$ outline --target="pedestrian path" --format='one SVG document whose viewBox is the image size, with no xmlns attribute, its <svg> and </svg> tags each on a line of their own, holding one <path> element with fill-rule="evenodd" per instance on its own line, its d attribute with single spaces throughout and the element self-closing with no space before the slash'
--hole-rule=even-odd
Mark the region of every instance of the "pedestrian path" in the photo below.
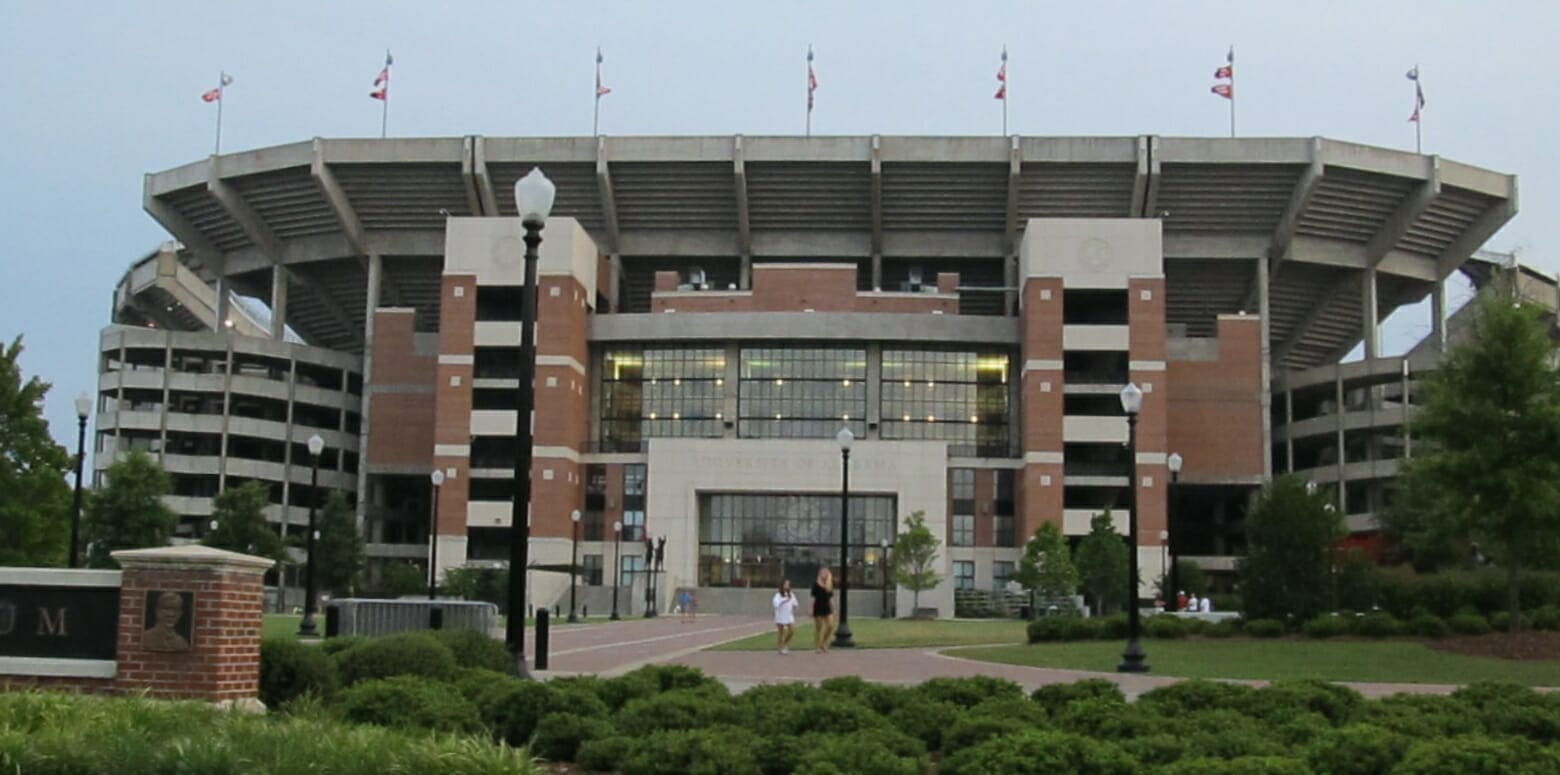
<svg viewBox="0 0 1560 775">
<path fill-rule="evenodd" d="M 614 676 L 647 664 L 679 664 L 697 668 L 721 680 L 735 692 L 764 683 L 818 682 L 831 677 L 854 676 L 883 683 L 914 684 L 935 677 L 994 676 L 1014 681 L 1030 691 L 1043 685 L 1101 678 L 1117 683 L 1129 698 L 1182 679 L 1169 676 L 1109 673 L 1016 666 L 969 660 L 942 653 L 936 648 L 834 650 L 819 655 L 804 647 L 785 656 L 773 651 L 707 651 L 711 646 L 773 631 L 768 618 L 708 615 L 686 623 L 673 616 L 593 624 L 554 627 L 551 634 L 549 675 L 590 674 Z M 1452 685 L 1419 684 L 1345 683 L 1370 698 L 1400 693 L 1446 694 L 1458 688 Z M 527 654 L 534 658 L 533 631 L 527 630 Z M 1241 681 L 1260 686 L 1262 681 Z"/>
</svg>

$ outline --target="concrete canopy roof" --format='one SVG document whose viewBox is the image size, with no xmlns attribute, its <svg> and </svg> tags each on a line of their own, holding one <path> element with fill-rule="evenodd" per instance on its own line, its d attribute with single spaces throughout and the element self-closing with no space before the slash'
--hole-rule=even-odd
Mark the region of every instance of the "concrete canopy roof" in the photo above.
<svg viewBox="0 0 1560 775">
<path fill-rule="evenodd" d="M 268 297 L 272 268 L 287 267 L 290 326 L 313 344 L 349 350 L 360 349 L 370 253 L 383 258 L 383 304 L 415 307 L 425 329 L 435 325 L 446 216 L 515 216 L 511 184 L 532 166 L 541 166 L 559 187 L 554 214 L 578 219 L 605 253 L 626 257 L 788 258 L 993 259 L 1012 255 L 1029 219 L 1053 217 L 1158 217 L 1164 224 L 1170 322 L 1207 336 L 1217 313 L 1256 310 L 1255 261 L 1267 262 L 1270 276 L 1270 330 L 1276 365 L 1303 367 L 1332 361 L 1361 339 L 1361 270 L 1376 269 L 1379 315 L 1423 298 L 1435 282 L 1456 269 L 1516 212 L 1516 178 L 1445 159 L 1319 138 L 1019 137 L 646 137 L 466 138 L 310 141 L 213 157 L 145 177 L 144 207 L 187 248 L 180 257 L 208 283 L 222 276 L 236 291 Z"/>
</svg>

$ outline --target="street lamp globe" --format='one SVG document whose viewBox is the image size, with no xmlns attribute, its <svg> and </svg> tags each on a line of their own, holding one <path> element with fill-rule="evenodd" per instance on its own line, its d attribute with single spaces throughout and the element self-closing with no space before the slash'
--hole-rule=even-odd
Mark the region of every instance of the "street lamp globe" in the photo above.
<svg viewBox="0 0 1560 775">
<path fill-rule="evenodd" d="M 839 446 L 842 451 L 849 451 L 855 438 L 851 430 L 846 426 L 837 433 L 836 438 Z"/>
<path fill-rule="evenodd" d="M 1124 412 L 1129 415 L 1137 415 L 1141 410 L 1143 398 L 1143 391 L 1134 383 L 1129 383 L 1119 392 L 1120 400 Z"/>
<path fill-rule="evenodd" d="M 581 513 L 578 509 L 571 512 L 570 518 L 572 522 L 577 523 L 581 520 Z"/>
<path fill-rule="evenodd" d="M 90 415 L 92 404 L 92 397 L 88 394 L 84 392 L 75 397 L 74 404 L 78 418 L 84 420 Z"/>
<path fill-rule="evenodd" d="M 432 472 L 430 479 L 433 487 L 440 487 L 444 482 L 446 477 L 444 471 L 440 470 L 436 470 Z"/>
<path fill-rule="evenodd" d="M 556 193 L 556 187 L 542 172 L 539 168 L 533 167 L 527 174 L 515 183 L 515 200 L 522 223 L 544 223 L 552 208 Z"/>
<path fill-rule="evenodd" d="M 318 434 L 312 434 L 307 441 L 307 447 L 310 454 L 315 457 L 319 457 L 323 452 L 325 445 L 323 438 Z"/>
<path fill-rule="evenodd" d="M 622 527 L 622 521 L 615 521 L 613 524 L 614 533 L 621 533 Z"/>
<path fill-rule="evenodd" d="M 1167 458 L 1167 465 L 1169 472 L 1173 475 L 1179 474 L 1182 469 L 1183 463 L 1183 457 L 1177 453 L 1171 453 Z"/>
</svg>

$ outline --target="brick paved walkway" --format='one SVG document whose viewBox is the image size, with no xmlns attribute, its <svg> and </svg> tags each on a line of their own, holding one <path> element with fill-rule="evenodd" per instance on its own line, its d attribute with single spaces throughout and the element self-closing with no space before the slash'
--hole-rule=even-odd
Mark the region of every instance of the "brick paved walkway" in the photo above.
<svg viewBox="0 0 1560 775">
<path fill-rule="evenodd" d="M 995 676 L 1012 680 L 1030 691 L 1042 685 L 1071 682 L 1088 678 L 1104 678 L 1118 684 L 1129 697 L 1178 681 L 1175 677 L 1094 672 L 1014 666 L 969 660 L 940 654 L 937 649 L 891 649 L 835 650 L 822 656 L 814 653 L 804 644 L 802 649 L 783 656 L 773 651 L 749 652 L 703 650 L 714 645 L 758 634 L 772 633 L 772 625 L 764 617 L 702 616 L 696 622 L 682 623 L 673 615 L 651 619 L 627 619 L 622 622 L 554 627 L 551 633 L 551 675 L 590 673 L 608 676 L 623 673 L 645 664 L 668 663 L 692 666 L 721 679 L 735 692 L 764 682 L 817 682 L 830 677 L 853 675 L 878 682 L 913 684 L 935 677 Z M 1355 683 L 1345 684 L 1371 697 L 1400 693 L 1448 693 L 1458 688 L 1452 685 Z M 528 655 L 535 653 L 528 630 Z M 1265 682 L 1245 681 L 1256 686 Z"/>
</svg>

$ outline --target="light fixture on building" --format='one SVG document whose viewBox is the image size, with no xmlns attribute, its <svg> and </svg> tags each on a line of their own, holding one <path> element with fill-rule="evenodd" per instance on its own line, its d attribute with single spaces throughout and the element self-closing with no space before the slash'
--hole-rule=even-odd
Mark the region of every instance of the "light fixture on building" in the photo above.
<svg viewBox="0 0 1560 775">
<path fill-rule="evenodd" d="M 680 412 L 674 412 L 672 418 L 672 419 L 676 420 L 680 420 Z"/>
<path fill-rule="evenodd" d="M 842 381 L 842 385 L 847 388 L 851 386 L 851 380 L 847 379 L 846 379 Z"/>
</svg>

